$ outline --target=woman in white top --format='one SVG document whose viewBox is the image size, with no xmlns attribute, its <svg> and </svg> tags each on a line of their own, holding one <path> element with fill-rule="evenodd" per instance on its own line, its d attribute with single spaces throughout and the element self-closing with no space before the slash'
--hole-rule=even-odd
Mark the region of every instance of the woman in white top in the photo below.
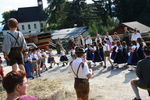
<svg viewBox="0 0 150 100">
<path fill-rule="evenodd" d="M 87 37 L 85 41 L 86 47 L 90 46 L 91 44 L 92 46 L 92 40 L 90 36 L 87 36 Z"/>
<path fill-rule="evenodd" d="M 142 38 L 140 33 L 136 30 L 134 31 L 133 32 L 131 37 L 131 41 L 137 41 L 138 38 Z"/>
<path fill-rule="evenodd" d="M 96 44 L 101 43 L 102 43 L 102 40 L 99 34 L 98 33 L 95 39 Z"/>
<path fill-rule="evenodd" d="M 106 36 L 105 34 L 104 39 L 109 46 L 109 48 L 111 48 L 113 40 L 111 36 L 110 36 L 108 32 L 106 32 Z"/>
<path fill-rule="evenodd" d="M 113 68 L 113 64 L 110 59 L 110 48 L 108 44 L 107 45 L 106 41 L 103 42 L 104 46 L 103 44 L 104 56 L 104 68 L 106 68 L 106 56 L 111 65 L 112 70 Z"/>
</svg>

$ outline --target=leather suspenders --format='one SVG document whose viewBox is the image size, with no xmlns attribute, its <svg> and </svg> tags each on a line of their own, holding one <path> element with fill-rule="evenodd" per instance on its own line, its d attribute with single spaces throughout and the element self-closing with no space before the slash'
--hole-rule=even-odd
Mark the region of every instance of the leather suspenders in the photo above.
<svg viewBox="0 0 150 100">
<path fill-rule="evenodd" d="M 14 46 L 16 46 L 16 42 L 19 46 L 18 37 L 19 39 L 19 32 L 17 38 L 13 35 L 11 33 L 7 32 L 7 33 L 13 37 L 16 41 Z"/>
<path fill-rule="evenodd" d="M 82 69 L 84 66 L 84 62 L 81 62 L 78 67 L 77 72 L 76 74 L 72 67 L 71 65 L 71 68 L 76 77 L 77 78 L 78 78 L 78 74 L 80 66 L 82 65 Z"/>
</svg>

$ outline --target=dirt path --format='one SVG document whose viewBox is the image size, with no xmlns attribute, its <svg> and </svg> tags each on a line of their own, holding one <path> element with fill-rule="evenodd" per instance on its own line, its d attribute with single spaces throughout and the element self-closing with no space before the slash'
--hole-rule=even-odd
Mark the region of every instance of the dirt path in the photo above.
<svg viewBox="0 0 150 100">
<path fill-rule="evenodd" d="M 112 71 L 109 67 L 105 69 L 101 68 L 103 67 L 98 66 L 92 68 L 94 72 L 92 79 L 90 79 L 90 100 L 131 100 L 134 98 L 134 94 L 130 86 L 130 82 L 132 79 L 136 79 L 135 71 L 130 72 L 125 68 L 121 68 L 113 70 Z M 42 76 L 47 78 L 54 79 L 61 81 L 64 84 L 66 93 L 67 95 L 67 100 L 76 100 L 76 98 L 74 88 L 73 86 L 74 82 L 72 74 L 68 73 L 67 68 L 68 67 L 61 67 L 55 66 L 55 67 L 47 72 L 43 73 Z M 148 94 L 147 91 L 143 90 L 140 89 L 140 93 L 143 100 L 149 100 Z"/>
<path fill-rule="evenodd" d="M 105 69 L 102 68 L 104 67 L 97 66 L 96 67 L 92 67 L 94 74 L 92 78 L 91 80 L 90 78 L 90 100 L 132 100 L 135 96 L 132 90 L 130 85 L 130 81 L 137 78 L 134 71 L 131 72 L 127 70 L 129 69 L 124 68 L 122 68 L 111 70 L 109 66 Z M 74 83 L 74 79 L 72 74 L 68 73 L 67 66 L 63 67 L 59 66 L 59 68 L 57 65 L 42 74 L 42 77 L 48 78 L 54 80 L 59 80 L 65 87 L 66 94 L 67 96 L 65 100 L 76 100 L 76 97 L 73 85 Z M 148 96 L 148 95 L 147 91 L 143 90 L 140 89 L 140 93 L 142 98 L 142 100 L 150 100 Z M 10 71 L 10 67 L 5 67 L 5 71 L 7 72 Z M 60 60 L 59 59 L 57 56 L 56 61 Z"/>
</svg>

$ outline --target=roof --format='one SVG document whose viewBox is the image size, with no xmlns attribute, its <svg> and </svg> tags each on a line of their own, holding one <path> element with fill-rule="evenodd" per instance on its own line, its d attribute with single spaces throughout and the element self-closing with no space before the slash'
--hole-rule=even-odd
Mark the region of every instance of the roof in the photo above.
<svg viewBox="0 0 150 100">
<path fill-rule="evenodd" d="M 45 20 L 44 16 L 43 11 L 40 7 L 36 6 L 34 7 L 28 7 L 22 8 L 18 8 L 18 11 L 13 11 L 10 13 L 10 17 L 12 18 L 16 18 L 20 24 L 22 22 L 27 22 L 40 21 L 44 21 Z M 4 30 L 8 30 L 9 29 L 7 25 L 4 25 L 3 31 Z"/>
<path fill-rule="evenodd" d="M 40 7 L 36 6 L 37 7 L 29 7 L 23 8 L 19 8 L 17 12 L 18 12 L 18 22 L 27 22 L 36 21 L 40 21 L 44 20 L 44 15 L 43 17 L 42 11 Z"/>
<path fill-rule="evenodd" d="M 130 22 L 122 23 L 122 24 L 133 29 L 135 29 L 135 28 L 141 32 L 139 33 L 145 33 L 150 32 L 150 27 L 147 26 L 138 22 L 139 21 L 132 21 L 134 22 Z"/>
<path fill-rule="evenodd" d="M 88 30 L 87 29 L 86 27 L 76 27 L 74 28 L 70 28 L 58 30 L 54 30 L 50 31 L 51 35 L 52 35 L 52 39 L 63 39 L 73 37 L 79 36 L 78 35 L 83 33 Z"/>
<path fill-rule="evenodd" d="M 20 22 L 25 22 L 40 21 L 44 21 L 43 10 L 38 6 L 34 6 L 36 7 L 28 7 L 22 8 L 18 8 L 18 11 L 13 11 L 10 13 L 10 17 L 12 18 L 16 18 L 20 24 Z"/>
</svg>

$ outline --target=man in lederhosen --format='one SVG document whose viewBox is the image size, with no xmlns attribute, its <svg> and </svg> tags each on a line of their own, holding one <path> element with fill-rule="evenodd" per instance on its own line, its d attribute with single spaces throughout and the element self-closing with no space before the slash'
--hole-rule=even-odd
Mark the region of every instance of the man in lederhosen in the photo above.
<svg viewBox="0 0 150 100">
<path fill-rule="evenodd" d="M 5 59 L 7 60 L 12 67 L 12 70 L 15 71 L 17 70 L 17 66 L 19 66 L 19 69 L 25 71 L 23 64 L 23 57 L 22 50 L 28 47 L 27 46 L 27 45 L 23 35 L 21 32 L 17 31 L 18 23 L 18 22 L 15 18 L 11 18 L 9 19 L 7 24 L 10 31 L 11 32 L 7 32 L 6 36 L 5 34 L 4 37 L 3 43 L 2 50 L 4 54 Z"/>
<path fill-rule="evenodd" d="M 89 78 L 93 77 L 92 76 L 92 71 L 90 67 L 89 69 L 87 62 L 83 59 L 85 59 L 85 51 L 83 49 L 80 48 L 76 49 L 76 53 L 75 51 L 77 58 L 70 64 L 70 68 L 69 70 L 74 74 L 75 78 L 74 88 L 75 88 L 77 96 L 77 100 L 88 100 L 89 92 Z"/>
</svg>

